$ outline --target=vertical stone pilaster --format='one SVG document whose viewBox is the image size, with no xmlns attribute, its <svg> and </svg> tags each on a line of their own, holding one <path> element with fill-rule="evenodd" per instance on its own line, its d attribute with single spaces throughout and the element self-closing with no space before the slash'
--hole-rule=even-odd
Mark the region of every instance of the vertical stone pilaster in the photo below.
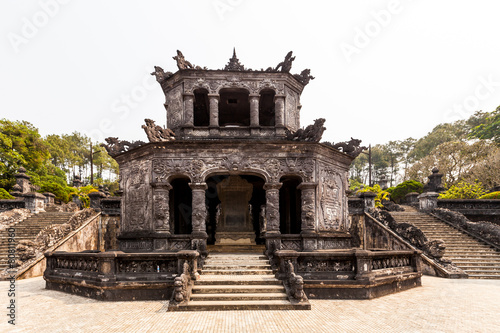
<svg viewBox="0 0 500 333">
<path fill-rule="evenodd" d="M 279 190 L 283 183 L 267 183 L 263 185 L 266 192 L 266 218 L 267 222 L 266 229 L 266 234 L 279 234 L 280 232 L 279 227 L 280 223 L 279 204 Z"/>
<path fill-rule="evenodd" d="M 259 103 L 260 95 L 256 94 L 252 94 L 249 96 L 250 102 L 250 125 L 251 127 L 255 127 L 259 126 Z"/>
<path fill-rule="evenodd" d="M 317 183 L 302 183 L 297 187 L 301 192 L 301 220 L 302 222 L 301 227 L 302 233 L 312 233 L 316 232 L 316 212 L 315 195 Z"/>
<path fill-rule="evenodd" d="M 274 99 L 275 103 L 275 123 L 276 127 L 284 127 L 285 104 L 285 96 L 283 95 L 276 95 Z"/>
<path fill-rule="evenodd" d="M 184 96 L 184 106 L 185 126 L 191 127 L 194 126 L 194 94 L 189 93 L 185 93 Z"/>
<path fill-rule="evenodd" d="M 209 122 L 210 127 L 219 127 L 219 95 L 217 94 L 209 94 L 208 97 L 209 97 L 210 113 L 210 124 Z"/>
<path fill-rule="evenodd" d="M 153 209 L 154 227 L 156 231 L 161 233 L 170 234 L 170 221 L 169 198 L 169 192 L 172 187 L 169 183 L 153 183 Z"/>
<path fill-rule="evenodd" d="M 205 202 L 205 191 L 208 187 L 205 182 L 200 183 L 188 183 L 192 190 L 192 232 L 193 238 L 201 238 L 205 239 L 208 237 L 206 231 L 206 224 L 205 224 L 207 212 Z"/>
</svg>

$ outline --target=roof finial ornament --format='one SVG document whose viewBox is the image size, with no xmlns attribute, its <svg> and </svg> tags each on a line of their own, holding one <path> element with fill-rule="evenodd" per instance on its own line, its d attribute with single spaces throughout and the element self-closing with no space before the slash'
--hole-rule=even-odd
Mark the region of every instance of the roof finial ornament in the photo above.
<svg viewBox="0 0 500 333">
<path fill-rule="evenodd" d="M 244 71 L 245 69 L 243 65 L 239 62 L 239 60 L 236 55 L 235 48 L 234 46 L 233 50 L 233 54 L 232 58 L 230 58 L 228 63 L 224 68 L 224 70 L 231 71 Z"/>
</svg>

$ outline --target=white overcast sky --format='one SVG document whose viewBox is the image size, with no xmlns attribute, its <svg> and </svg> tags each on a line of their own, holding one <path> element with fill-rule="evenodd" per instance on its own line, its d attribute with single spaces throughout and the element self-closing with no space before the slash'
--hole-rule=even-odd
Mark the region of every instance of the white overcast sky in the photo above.
<svg viewBox="0 0 500 333">
<path fill-rule="evenodd" d="M 83 132 L 101 141 L 104 137 L 113 136 L 129 140 L 147 140 L 141 126 L 145 117 L 165 126 L 164 94 L 150 73 L 155 64 L 173 72 L 178 69 L 172 57 L 179 48 L 190 62 L 213 69 L 223 68 L 232 54 L 233 45 L 242 64 L 255 69 L 276 66 L 291 49 L 296 57 L 291 73 L 299 73 L 307 67 L 316 78 L 305 89 L 302 95 L 301 126 L 308 125 L 321 116 L 327 119 L 324 140 L 339 142 L 351 137 L 362 139 L 365 145 L 423 136 L 439 123 L 468 118 L 474 110 L 493 111 L 500 103 L 500 52 L 498 16 L 500 12 L 500 1 L 416 1 L 312 1 L 201 0 L 157 1 L 5 0 L 0 3 L 0 118 L 29 121 L 39 128 L 41 135 Z"/>
</svg>

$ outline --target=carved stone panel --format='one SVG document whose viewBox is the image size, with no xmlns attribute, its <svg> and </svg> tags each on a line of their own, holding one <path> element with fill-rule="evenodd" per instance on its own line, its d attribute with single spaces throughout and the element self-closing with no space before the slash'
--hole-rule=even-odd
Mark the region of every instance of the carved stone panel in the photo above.
<svg viewBox="0 0 500 333">
<path fill-rule="evenodd" d="M 122 231 L 131 231 L 152 230 L 152 196 L 150 184 L 150 174 L 149 161 L 145 161 L 137 162 L 135 165 L 130 167 L 129 172 L 124 175 L 123 183 L 125 184 L 124 199 L 124 213 L 122 227 Z"/>
<path fill-rule="evenodd" d="M 335 170 L 333 166 L 321 164 L 319 174 L 319 200 L 320 222 L 320 231 L 347 231 L 347 217 L 344 213 L 347 209 L 343 199 L 345 190 L 341 174 Z"/>
</svg>

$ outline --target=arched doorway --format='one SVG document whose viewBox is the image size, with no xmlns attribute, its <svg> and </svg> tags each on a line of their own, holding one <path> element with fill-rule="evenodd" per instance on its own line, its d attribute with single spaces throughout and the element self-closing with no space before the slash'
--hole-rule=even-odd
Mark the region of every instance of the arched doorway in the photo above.
<svg viewBox="0 0 500 333">
<path fill-rule="evenodd" d="M 206 191 L 207 215 L 207 220 L 206 224 L 208 237 L 207 242 L 210 245 L 219 244 L 222 237 L 228 237 L 228 233 L 234 232 L 233 237 L 238 238 L 237 231 L 248 231 L 252 233 L 252 244 L 264 244 L 262 225 L 262 210 L 265 205 L 265 191 L 263 188 L 265 181 L 263 178 L 252 175 L 243 175 L 231 176 L 227 175 L 216 175 L 209 177 L 206 181 L 208 187 Z M 243 189 L 248 186 L 250 191 L 246 197 Z M 224 242 L 238 244 L 238 239 L 234 239 L 234 243 L 228 240 Z M 247 242 L 242 235 L 241 243 L 246 244 Z M 248 217 L 248 225 L 245 225 L 246 221 Z M 223 207 L 225 199 L 226 207 Z M 228 177 L 232 177 L 231 181 Z M 220 192 L 227 192 L 224 194 Z"/>
</svg>

